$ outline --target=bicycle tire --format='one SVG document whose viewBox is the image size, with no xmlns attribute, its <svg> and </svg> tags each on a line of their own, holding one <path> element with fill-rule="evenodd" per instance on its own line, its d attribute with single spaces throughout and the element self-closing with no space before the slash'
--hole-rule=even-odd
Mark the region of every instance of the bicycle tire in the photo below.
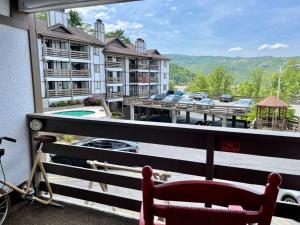
<svg viewBox="0 0 300 225">
<path fill-rule="evenodd" d="M 7 217 L 10 207 L 11 203 L 9 195 L 5 190 L 1 189 L 0 190 L 0 225 L 2 225 L 5 221 Z"/>
</svg>

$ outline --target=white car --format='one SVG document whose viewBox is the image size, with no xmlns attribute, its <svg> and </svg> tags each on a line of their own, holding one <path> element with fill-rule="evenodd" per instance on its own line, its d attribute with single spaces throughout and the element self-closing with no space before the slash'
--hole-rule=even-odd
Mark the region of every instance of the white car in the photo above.
<svg viewBox="0 0 300 225">
<path fill-rule="evenodd" d="M 188 108 L 189 105 L 192 105 L 196 103 L 197 101 L 195 99 L 189 98 L 182 98 L 178 101 L 177 106 L 177 107 L 182 108 Z"/>
<path fill-rule="evenodd" d="M 203 92 L 198 92 L 194 95 L 194 99 L 199 100 L 204 99 L 209 97 L 207 93 Z"/>
</svg>

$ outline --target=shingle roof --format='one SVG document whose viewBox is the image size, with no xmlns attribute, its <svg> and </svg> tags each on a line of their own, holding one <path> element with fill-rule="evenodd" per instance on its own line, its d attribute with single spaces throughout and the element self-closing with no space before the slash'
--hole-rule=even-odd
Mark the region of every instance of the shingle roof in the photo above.
<svg viewBox="0 0 300 225">
<path fill-rule="evenodd" d="M 105 51 L 109 53 L 121 54 L 125 55 L 141 57 L 149 58 L 149 57 L 157 59 L 166 60 L 170 60 L 170 58 L 160 54 L 158 50 L 154 49 L 151 49 L 147 50 L 145 54 L 141 53 L 138 53 L 136 50 L 135 45 L 122 42 L 119 38 L 115 37 L 111 37 L 109 38 L 105 38 L 106 48 L 105 46 Z M 118 45 L 114 44 L 117 42 L 121 43 Z"/>
<path fill-rule="evenodd" d="M 283 101 L 279 99 L 275 96 L 270 96 L 265 99 L 261 101 L 257 104 L 257 106 L 264 107 L 280 108 L 284 108 L 288 107 L 288 104 Z"/>
<path fill-rule="evenodd" d="M 60 24 L 55 25 L 50 27 L 47 26 L 47 21 L 36 20 L 36 24 L 37 32 L 38 34 L 43 36 L 50 37 L 58 38 L 68 40 L 78 41 L 91 44 L 94 45 L 100 46 L 104 46 L 105 44 L 80 28 L 76 27 L 68 26 L 69 27 L 64 27 L 64 25 Z M 59 28 L 65 29 L 66 32 L 55 31 L 58 27 Z"/>
</svg>

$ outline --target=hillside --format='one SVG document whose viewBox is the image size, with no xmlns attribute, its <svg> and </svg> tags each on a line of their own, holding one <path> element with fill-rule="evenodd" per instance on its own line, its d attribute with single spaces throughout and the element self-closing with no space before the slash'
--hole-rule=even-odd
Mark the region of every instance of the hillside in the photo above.
<svg viewBox="0 0 300 225">
<path fill-rule="evenodd" d="M 285 66 L 289 60 L 294 59 L 300 62 L 300 57 L 254 57 L 250 58 L 236 57 L 210 56 L 193 56 L 173 54 L 166 55 L 172 59 L 171 63 L 176 64 L 185 68 L 189 70 L 193 73 L 200 71 L 202 71 L 206 74 L 210 73 L 216 66 L 222 65 L 227 69 L 234 73 L 235 81 L 238 82 L 248 79 L 252 70 L 256 68 L 261 67 L 262 64 L 267 64 L 271 66 L 265 70 L 279 71 L 279 65 Z M 172 68 L 170 71 L 172 78 Z"/>
</svg>

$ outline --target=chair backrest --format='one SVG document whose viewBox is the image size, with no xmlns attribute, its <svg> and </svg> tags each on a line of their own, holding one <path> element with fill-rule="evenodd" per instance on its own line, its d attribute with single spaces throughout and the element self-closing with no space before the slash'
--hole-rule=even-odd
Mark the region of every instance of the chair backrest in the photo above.
<svg viewBox="0 0 300 225">
<path fill-rule="evenodd" d="M 268 177 L 268 182 L 263 193 L 260 194 L 232 184 L 212 181 L 186 181 L 172 182 L 163 184 L 155 185 L 152 176 L 152 170 L 150 166 L 145 166 L 142 171 L 143 177 L 142 185 L 143 197 L 143 217 L 145 225 L 153 225 L 154 216 L 165 217 L 167 225 L 200 225 L 239 225 L 251 223 L 257 223 L 260 225 L 269 225 L 271 221 L 275 206 L 281 180 L 281 175 L 272 172 Z M 155 204 L 153 199 L 172 201 L 205 203 L 227 207 L 234 205 L 243 207 L 240 209 L 230 209 L 200 208 L 174 205 L 160 204 Z"/>
</svg>

